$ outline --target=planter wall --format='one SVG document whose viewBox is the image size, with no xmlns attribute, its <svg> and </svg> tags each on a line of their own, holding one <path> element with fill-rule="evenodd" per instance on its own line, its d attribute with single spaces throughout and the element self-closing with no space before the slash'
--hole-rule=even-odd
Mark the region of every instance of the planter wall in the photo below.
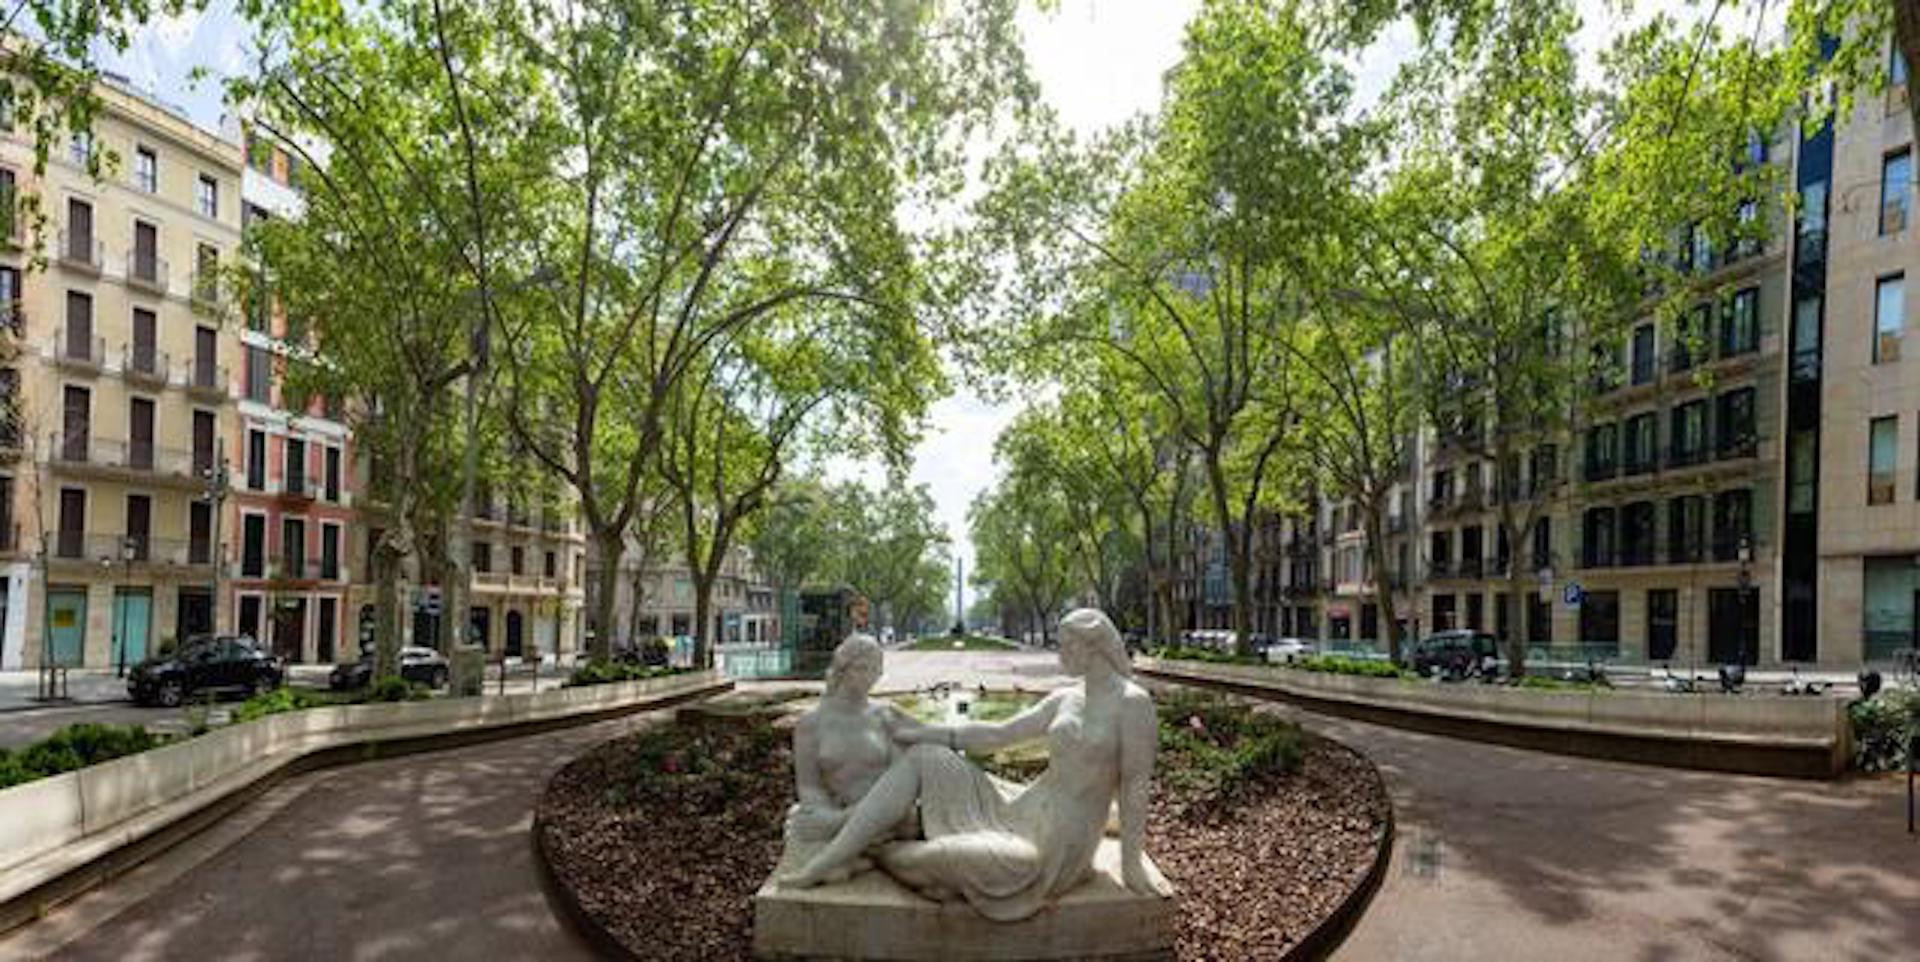
<svg viewBox="0 0 1920 962">
<path fill-rule="evenodd" d="M 324 707 L 292 711 L 232 725 L 162 747 L 0 791 L 0 931 L 4 931 L 87 886 L 67 886 L 54 897 L 42 896 L 43 890 L 101 860 L 265 783 L 288 768 L 382 745 L 432 746 L 513 735 L 529 728 L 550 727 L 639 710 L 731 687 L 714 671 L 705 671 L 634 681 L 502 696 Z"/>
<path fill-rule="evenodd" d="M 1318 711 L 1426 731 L 1564 753 L 1702 769 L 1813 778 L 1834 778 L 1847 770 L 1852 747 L 1844 702 L 1834 698 L 1767 695 L 1688 695 L 1620 690 L 1555 691 L 1358 676 L 1258 666 L 1141 659 L 1135 662 L 1140 671 L 1172 680 L 1201 682 L 1290 701 Z"/>
</svg>

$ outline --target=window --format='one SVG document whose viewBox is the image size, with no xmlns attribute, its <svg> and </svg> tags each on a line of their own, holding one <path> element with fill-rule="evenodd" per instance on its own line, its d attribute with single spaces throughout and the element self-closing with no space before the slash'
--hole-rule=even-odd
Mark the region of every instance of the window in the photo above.
<svg viewBox="0 0 1920 962">
<path fill-rule="evenodd" d="M 1619 553 L 1619 563 L 1628 566 L 1653 564 L 1655 560 L 1655 504 L 1649 500 L 1626 504 L 1620 511 Z"/>
<path fill-rule="evenodd" d="M 1887 363 L 1899 360 L 1904 326 L 1904 277 L 1901 273 L 1878 279 L 1876 293 L 1876 310 L 1875 337 L 1872 350 L 1873 363 Z"/>
<path fill-rule="evenodd" d="M 242 516 L 242 551 L 241 572 L 244 577 L 263 577 L 265 570 L 265 516 L 256 514 L 247 514 Z"/>
<path fill-rule="evenodd" d="M 1536 570 L 1548 568 L 1552 563 L 1552 553 L 1551 518 L 1542 515 L 1536 521 L 1532 532 L 1533 546 L 1533 565 Z"/>
<path fill-rule="evenodd" d="M 490 543 L 486 542 L 475 541 L 472 545 L 472 558 L 471 565 L 474 572 L 486 573 L 491 571 L 491 561 L 492 555 Z"/>
<path fill-rule="evenodd" d="M 190 503 L 189 532 L 189 553 L 188 560 L 190 564 L 210 564 L 213 560 L 211 535 L 212 513 L 211 506 L 207 501 L 196 500 Z"/>
<path fill-rule="evenodd" d="M 250 430 L 248 434 L 247 463 L 247 485 L 250 490 L 263 491 L 266 487 L 266 469 L 267 441 L 266 434 L 259 430 Z"/>
<path fill-rule="evenodd" d="M 1708 354 L 1710 347 L 1708 336 L 1711 308 L 1704 303 L 1681 314 L 1676 320 L 1671 357 L 1671 369 L 1676 372 L 1690 369 Z"/>
<path fill-rule="evenodd" d="M 307 489 L 306 476 L 306 442 L 302 439 L 287 436 L 285 443 L 285 463 L 283 469 L 285 480 L 284 489 L 291 493 L 302 493 Z"/>
<path fill-rule="evenodd" d="M 544 563 L 544 573 L 546 578 L 555 578 L 557 575 L 557 557 L 555 551 L 549 550 L 545 552 Z M 1401 546 L 1404 552 L 1405 546 L 1404 543 Z"/>
<path fill-rule="evenodd" d="M 61 256 L 71 261 L 89 265 L 98 264 L 92 230 L 92 204 L 79 199 L 70 198 L 68 202 L 67 221 L 67 231 Z"/>
<path fill-rule="evenodd" d="M 126 499 L 124 555 L 130 560 L 145 561 L 149 559 L 152 502 L 148 495 L 130 494 Z"/>
<path fill-rule="evenodd" d="M 63 390 L 62 443 L 56 455 L 62 460 L 73 462 L 87 462 L 90 452 L 90 408 L 91 394 L 86 388 L 67 384 Z"/>
<path fill-rule="evenodd" d="M 196 301 L 209 302 L 217 300 L 219 288 L 219 250 L 211 245 L 201 244 L 196 248 L 195 271 L 191 295 Z"/>
<path fill-rule="evenodd" d="M 320 568 L 319 577 L 328 580 L 336 580 L 340 577 L 339 566 L 339 554 L 340 526 L 333 524 L 322 523 L 321 529 Z"/>
<path fill-rule="evenodd" d="M 1557 447 L 1552 444 L 1542 444 L 1534 449 L 1531 469 L 1532 475 L 1533 493 L 1544 493 L 1557 478 Z"/>
<path fill-rule="evenodd" d="M 1616 511 L 1611 507 L 1588 508 L 1583 516 L 1582 567 L 1611 567 L 1615 562 Z"/>
<path fill-rule="evenodd" d="M 212 177 L 202 173 L 198 178 L 196 196 L 198 212 L 203 216 L 216 219 L 219 215 L 219 199 L 218 182 Z"/>
<path fill-rule="evenodd" d="M 1888 87 L 1893 88 L 1904 88 L 1907 83 L 1907 65 L 1903 54 L 1898 43 L 1890 44 L 1890 53 L 1888 67 Z"/>
<path fill-rule="evenodd" d="M 157 174 L 157 156 L 154 150 L 145 146 L 138 146 L 136 152 L 134 175 L 135 187 L 150 194 L 157 192 L 158 183 Z"/>
<path fill-rule="evenodd" d="M 1911 186 L 1913 177 L 1911 149 L 1903 149 L 1883 157 L 1883 168 L 1880 198 L 1880 215 L 1879 234 L 1884 236 L 1901 232 L 1906 228 L 1909 214 Z"/>
<path fill-rule="evenodd" d="M 131 366 L 136 371 L 154 375 L 164 375 L 157 351 L 157 318 L 153 311 L 142 308 L 134 308 L 132 315 L 132 335 Z"/>
<path fill-rule="evenodd" d="M 1868 505 L 1890 504 L 1894 501 L 1895 479 L 1895 466 L 1897 454 L 1897 415 L 1873 418 L 1869 426 L 1869 466 Z"/>
<path fill-rule="evenodd" d="M 1649 412 L 1631 417 L 1626 423 L 1626 449 L 1624 453 L 1624 473 L 1632 475 L 1650 472 L 1657 466 L 1657 423 L 1655 413 Z"/>
<path fill-rule="evenodd" d="M 207 478 L 214 465 L 215 457 L 215 415 L 211 412 L 203 410 L 195 410 L 192 414 L 192 455 L 194 472 L 198 477 Z"/>
<path fill-rule="evenodd" d="M 1822 298 L 1817 294 L 1810 294 L 1800 298 L 1795 305 L 1792 334 L 1790 374 L 1793 380 L 1803 382 L 1818 381 L 1820 374 L 1821 359 L 1820 350 Z"/>
<path fill-rule="evenodd" d="M 1670 467 L 1693 465 L 1704 461 L 1707 455 L 1706 420 L 1706 401 L 1702 399 L 1675 406 L 1671 411 L 1670 444 L 1668 463 Z"/>
<path fill-rule="evenodd" d="M 80 131 L 72 134 L 69 142 L 69 160 L 77 166 L 85 167 L 89 165 L 93 154 L 93 145 L 90 132 L 86 131 Z"/>
<path fill-rule="evenodd" d="M 1792 514 L 1802 515 L 1814 512 L 1817 489 L 1817 434 L 1812 430 L 1801 430 L 1793 433 L 1789 440 L 1787 471 L 1787 511 Z"/>
<path fill-rule="evenodd" d="M 1610 479 L 1615 475 L 1617 468 L 1617 442 L 1618 426 L 1614 424 L 1604 424 L 1589 428 L 1586 439 L 1586 479 L 1590 482 Z"/>
<path fill-rule="evenodd" d="M 324 496 L 327 501 L 338 503 L 341 499 L 340 489 L 341 473 L 341 448 L 328 446 L 325 450 L 324 473 Z"/>
<path fill-rule="evenodd" d="M 195 332 L 195 353 L 192 386 L 199 388 L 218 388 L 224 393 L 227 388 L 221 381 L 222 376 L 217 367 L 217 332 L 211 327 L 197 326 Z"/>
<path fill-rule="evenodd" d="M 1668 543 L 1669 561 L 1673 563 L 1690 563 L 1704 560 L 1706 544 L 1706 497 L 1702 495 L 1688 495 L 1669 499 L 1667 507 Z"/>
<path fill-rule="evenodd" d="M 1717 455 L 1723 459 L 1751 457 L 1757 453 L 1757 434 L 1755 408 L 1755 388 L 1748 387 L 1718 395 L 1716 399 Z"/>
<path fill-rule="evenodd" d="M 1632 336 L 1631 355 L 1631 379 L 1634 386 L 1642 385 L 1652 382 L 1655 370 L 1655 327 L 1651 324 L 1642 324 L 1635 329 Z"/>
<path fill-rule="evenodd" d="M 87 294 L 76 291 L 69 291 L 66 296 L 67 320 L 63 349 L 63 356 L 70 359 L 92 362 L 98 361 L 94 346 L 92 322 L 92 298 Z"/>
<path fill-rule="evenodd" d="M 304 564 L 305 554 L 304 520 L 297 518 L 284 518 L 281 545 L 281 554 L 280 577 L 290 579 L 302 579 L 306 577 Z"/>
<path fill-rule="evenodd" d="M 258 346 L 250 345 L 246 347 L 246 399 L 261 403 L 270 403 L 271 365 L 271 356 L 265 349 Z"/>
<path fill-rule="evenodd" d="M 249 131 L 246 140 L 246 163 L 250 168 L 263 173 L 271 173 L 272 164 L 273 146 L 270 141 Z"/>
<path fill-rule="evenodd" d="M 22 237 L 22 222 L 19 216 L 17 183 L 14 171 L 7 168 L 0 168 L 0 236 L 4 236 L 17 240 Z"/>
<path fill-rule="evenodd" d="M 136 220 L 134 226 L 134 247 L 132 261 L 129 270 L 134 279 L 154 285 L 165 285 L 160 275 L 160 262 L 158 254 L 157 227 L 152 223 L 142 220 Z"/>
<path fill-rule="evenodd" d="M 524 547 L 519 545 L 513 545 L 510 551 L 510 572 L 516 576 L 525 574 L 525 554 Z"/>
<path fill-rule="evenodd" d="M 1580 642 L 1589 645 L 1611 645 L 1617 650 L 1620 636 L 1619 601 L 1619 591 L 1590 591 L 1582 602 L 1580 612 Z"/>
<path fill-rule="evenodd" d="M 1828 187 L 1826 181 L 1816 181 L 1803 187 L 1799 196 L 1798 231 L 1795 255 L 1803 264 L 1812 265 L 1822 262 L 1825 258 L 1828 203 Z"/>
<path fill-rule="evenodd" d="M 1749 287 L 1736 292 L 1728 304 L 1723 315 L 1720 350 L 1723 357 L 1739 355 L 1757 350 L 1759 344 L 1758 311 L 1758 287 Z"/>
</svg>

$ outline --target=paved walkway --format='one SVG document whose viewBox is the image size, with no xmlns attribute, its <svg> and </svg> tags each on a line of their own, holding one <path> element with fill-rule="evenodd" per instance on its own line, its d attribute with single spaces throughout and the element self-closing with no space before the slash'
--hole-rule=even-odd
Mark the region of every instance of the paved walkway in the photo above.
<svg viewBox="0 0 1920 962">
<path fill-rule="evenodd" d="M 1700 959 L 1888 959 L 1910 957 L 1920 938 L 1920 843 L 1903 835 L 1901 786 L 1892 780 L 1811 783 L 1682 772 L 1552 756 L 1301 714 L 1304 721 L 1372 755 L 1386 773 L 1400 819 L 1400 839 L 1386 884 L 1337 958 L 1344 960 L 1602 959 L 1641 962 Z M 591 954 L 553 917 L 537 882 L 528 835 L 531 807 L 548 775 L 581 749 L 644 722 L 644 718 L 318 773 L 290 780 L 210 832 L 0 944 L 0 957 L 151 960 L 585 958 Z M 889 653 L 884 688 L 914 688 L 938 682 L 1034 687 L 1058 678 L 1054 656 L 1035 653 Z"/>
</svg>

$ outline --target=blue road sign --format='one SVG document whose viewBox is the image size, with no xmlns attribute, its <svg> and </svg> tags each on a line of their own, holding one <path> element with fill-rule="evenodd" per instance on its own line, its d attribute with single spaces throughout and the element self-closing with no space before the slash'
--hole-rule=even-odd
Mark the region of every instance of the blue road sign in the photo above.
<svg viewBox="0 0 1920 962">
<path fill-rule="evenodd" d="M 1569 581 L 1566 585 L 1563 594 L 1565 604 L 1570 607 L 1577 607 L 1582 603 L 1584 596 L 1583 590 L 1578 582 Z"/>
</svg>

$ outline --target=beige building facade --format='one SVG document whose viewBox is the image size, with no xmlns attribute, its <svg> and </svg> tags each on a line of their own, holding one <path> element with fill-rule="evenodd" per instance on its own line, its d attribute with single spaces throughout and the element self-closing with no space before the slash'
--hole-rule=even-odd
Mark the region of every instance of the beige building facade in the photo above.
<svg viewBox="0 0 1920 962">
<path fill-rule="evenodd" d="M 6 389 L 12 401 L 0 536 L 8 561 L 0 667 L 31 667 L 45 662 L 105 667 L 138 661 L 169 636 L 211 628 L 215 621 L 213 507 L 205 498 L 206 476 L 233 416 L 217 272 L 239 249 L 240 149 L 115 82 L 100 86 L 103 108 L 91 132 L 51 151 L 44 176 L 34 176 L 31 131 L 0 133 L 0 189 L 37 198 L 41 219 L 20 219 L 0 254 L 0 296 L 14 307 Z M 118 162 L 96 179 L 86 169 L 88 154 L 110 150 Z"/>
</svg>

